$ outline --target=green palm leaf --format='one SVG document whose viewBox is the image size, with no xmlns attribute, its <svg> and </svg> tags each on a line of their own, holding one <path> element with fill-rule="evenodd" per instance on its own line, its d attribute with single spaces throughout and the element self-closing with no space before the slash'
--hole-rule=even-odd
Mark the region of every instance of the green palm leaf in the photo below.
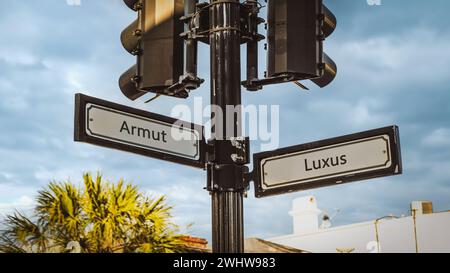
<svg viewBox="0 0 450 273">
<path fill-rule="evenodd" d="M 45 188 L 38 192 L 37 203 L 33 217 L 29 218 L 18 212 L 5 218 L 4 222 L 5 230 L 0 232 L 0 252 L 63 252 L 72 251 L 67 247 L 75 245 L 84 253 L 99 252 L 119 252 L 170 253 L 183 251 L 184 245 L 182 238 L 176 235 L 177 226 L 170 222 L 172 207 L 168 206 L 164 196 L 156 199 L 152 199 L 142 196 L 137 187 L 122 180 L 115 184 L 105 181 L 99 173 L 95 178 L 88 173 L 83 176 L 83 188 L 79 189 L 69 182 L 60 183 L 52 182 Z"/>
</svg>

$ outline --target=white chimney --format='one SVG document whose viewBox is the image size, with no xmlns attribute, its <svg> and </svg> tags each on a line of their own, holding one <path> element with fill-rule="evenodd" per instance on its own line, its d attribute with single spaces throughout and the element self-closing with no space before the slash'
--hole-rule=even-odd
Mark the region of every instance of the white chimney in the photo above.
<svg viewBox="0 0 450 273">
<path fill-rule="evenodd" d="M 289 213 L 293 218 L 294 235 L 303 235 L 311 233 L 319 232 L 319 217 L 322 212 L 318 208 L 315 196 L 307 196 L 293 200 L 293 209 Z"/>
<path fill-rule="evenodd" d="M 413 216 L 414 211 L 416 215 L 431 214 L 433 213 L 433 205 L 431 201 L 413 201 L 411 204 L 411 212 Z"/>
</svg>

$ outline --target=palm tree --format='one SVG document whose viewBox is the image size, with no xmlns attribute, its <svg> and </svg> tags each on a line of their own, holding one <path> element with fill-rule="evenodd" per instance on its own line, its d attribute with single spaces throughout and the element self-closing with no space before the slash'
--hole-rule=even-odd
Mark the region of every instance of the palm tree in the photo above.
<svg viewBox="0 0 450 273">
<path fill-rule="evenodd" d="M 83 188 L 79 189 L 70 183 L 50 183 L 48 187 L 39 191 L 34 215 L 30 219 L 21 213 L 17 212 L 6 217 L 3 224 L 5 228 L 0 233 L 0 252 L 37 252 L 41 253 L 56 252 L 72 252 L 95 253 L 128 252 L 163 253 L 181 252 L 185 249 L 182 235 L 176 235 L 177 226 L 170 222 L 172 208 L 166 204 L 164 196 L 157 199 L 152 199 L 141 194 L 136 187 L 121 180 L 116 184 L 105 182 L 99 174 L 94 178 L 89 174 L 85 174 L 83 178 Z"/>
</svg>

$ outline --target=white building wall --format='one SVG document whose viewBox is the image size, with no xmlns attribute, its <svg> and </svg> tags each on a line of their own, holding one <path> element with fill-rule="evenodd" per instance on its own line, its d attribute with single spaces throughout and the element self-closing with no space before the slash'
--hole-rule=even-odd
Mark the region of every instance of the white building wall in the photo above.
<svg viewBox="0 0 450 273">
<path fill-rule="evenodd" d="M 442 213 L 437 213 L 420 216 L 418 216 L 417 231 L 418 229 L 418 247 L 420 252 L 429 253 L 433 253 L 437 252 L 444 253 L 450 253 L 450 212 L 446 212 Z"/>
<path fill-rule="evenodd" d="M 316 253 L 330 253 L 343 252 L 347 251 L 357 253 L 377 253 L 378 251 L 382 253 L 416 253 L 416 243 L 419 252 L 441 252 L 450 253 L 450 212 L 441 212 L 443 213 L 425 214 L 416 216 L 416 225 L 412 216 L 396 219 L 385 219 L 377 221 L 378 235 L 378 240 L 375 221 L 332 228 L 311 233 L 305 234 L 297 234 L 272 238 L 267 240 L 276 243 Z M 416 241 L 415 228 L 416 227 L 417 235 Z"/>
</svg>

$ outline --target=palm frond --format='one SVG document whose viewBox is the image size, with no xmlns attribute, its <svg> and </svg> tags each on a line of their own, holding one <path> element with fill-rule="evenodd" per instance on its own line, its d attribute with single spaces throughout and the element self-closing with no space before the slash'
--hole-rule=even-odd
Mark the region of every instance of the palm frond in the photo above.
<svg viewBox="0 0 450 273">
<path fill-rule="evenodd" d="M 46 235 L 44 230 L 36 223 L 35 223 L 27 217 L 19 212 L 16 212 L 12 215 L 7 216 L 4 222 L 5 229 L 2 233 L 3 238 L 7 238 L 9 242 L 13 242 L 15 246 L 17 246 L 31 252 L 44 252 L 48 244 L 48 239 Z"/>
<path fill-rule="evenodd" d="M 20 245 L 15 241 L 9 237 L 5 235 L 0 235 L 0 252 L 3 253 L 27 253 L 27 251 Z"/>
<path fill-rule="evenodd" d="M 45 188 L 38 192 L 35 217 L 29 218 L 18 212 L 5 218 L 5 229 L 0 235 L 0 252 L 67 252 L 67 246 L 76 244 L 78 249 L 85 253 L 98 252 L 139 252 L 152 253 L 159 252 L 166 253 L 181 252 L 184 246 L 184 241 L 177 235 L 178 227 L 171 222 L 171 213 L 172 207 L 167 205 L 165 196 L 155 199 L 148 198 L 141 194 L 136 186 L 121 180 L 116 183 L 105 181 L 99 173 L 94 177 L 87 172 L 83 177 L 83 188 L 79 189 L 69 182 L 60 183 L 52 182 Z"/>
</svg>

